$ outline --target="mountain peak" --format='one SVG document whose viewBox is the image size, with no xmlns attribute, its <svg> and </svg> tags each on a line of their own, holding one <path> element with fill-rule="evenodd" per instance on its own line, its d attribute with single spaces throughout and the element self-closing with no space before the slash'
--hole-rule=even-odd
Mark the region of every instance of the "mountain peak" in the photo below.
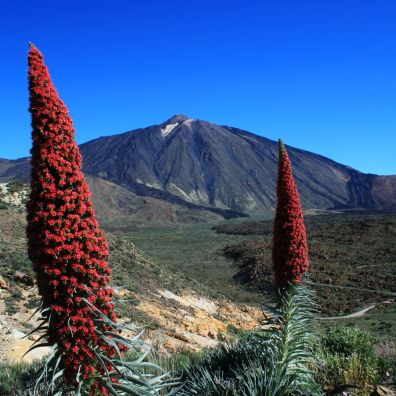
<svg viewBox="0 0 396 396">
<path fill-rule="evenodd" d="M 183 122 L 189 119 L 191 119 L 190 118 L 183 114 L 176 114 L 161 124 L 163 125 L 177 123 Z"/>
<path fill-rule="evenodd" d="M 161 131 L 164 138 L 168 137 L 178 126 L 184 123 L 189 123 L 193 121 L 194 120 L 182 114 L 178 114 L 173 116 L 172 117 L 161 124 Z"/>
<path fill-rule="evenodd" d="M 256 211 L 273 208 L 275 204 L 278 152 L 276 142 L 240 129 L 222 126 L 176 114 L 165 122 L 142 129 L 85 143 L 80 147 L 84 162 L 84 170 L 87 174 L 111 181 L 138 194 L 161 199 L 173 203 L 182 202 L 186 205 L 197 205 L 215 208 L 225 208 L 240 211 Z M 356 208 L 396 210 L 396 177 L 380 177 L 364 174 L 322 156 L 287 146 L 294 171 L 298 176 L 298 191 L 305 208 Z M 10 161 L 0 160 L 0 183 L 13 179 L 28 180 L 30 167 L 29 158 Z"/>
</svg>

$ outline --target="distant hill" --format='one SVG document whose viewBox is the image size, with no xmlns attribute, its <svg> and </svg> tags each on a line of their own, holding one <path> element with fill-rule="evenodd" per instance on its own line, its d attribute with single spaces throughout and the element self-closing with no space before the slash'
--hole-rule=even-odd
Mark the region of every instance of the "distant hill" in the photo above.
<svg viewBox="0 0 396 396">
<path fill-rule="evenodd" d="M 212 208 L 205 209 L 198 206 L 192 206 L 189 208 L 185 206 L 171 203 L 164 200 L 148 197 L 142 197 L 122 187 L 108 181 L 87 175 L 85 176 L 89 184 L 96 215 L 102 226 L 109 230 L 133 231 L 135 227 L 142 223 L 195 223 L 221 220 L 225 217 L 232 217 L 237 215 L 234 212 Z"/>
<path fill-rule="evenodd" d="M 274 208 L 275 202 L 277 143 L 268 139 L 236 128 L 218 125 L 177 115 L 161 124 L 116 135 L 98 138 L 81 145 L 85 173 L 111 182 L 139 196 L 149 197 L 191 209 L 197 209 L 196 205 L 206 207 L 246 212 Z M 396 210 L 396 176 L 379 176 L 372 174 L 365 174 L 320 155 L 288 146 L 297 185 L 304 207 L 327 209 L 356 208 L 384 210 Z M 28 159 L 0 160 L 0 182 L 12 178 L 28 179 Z"/>
<path fill-rule="evenodd" d="M 165 224 L 178 223 L 197 223 L 211 221 L 209 222 L 217 221 L 243 214 L 237 214 L 236 212 L 213 208 L 205 208 L 193 205 L 189 208 L 185 206 L 171 203 L 160 199 L 139 196 L 111 182 L 88 175 L 84 175 L 89 185 L 96 215 L 100 222 L 101 226 L 107 230 L 132 231 L 137 230 L 140 224 L 159 223 Z M 25 206 L 25 201 L 28 199 L 29 189 L 27 184 L 14 183 L 0 183 L 0 208 L 14 207 L 18 207 L 24 210 Z"/>
</svg>

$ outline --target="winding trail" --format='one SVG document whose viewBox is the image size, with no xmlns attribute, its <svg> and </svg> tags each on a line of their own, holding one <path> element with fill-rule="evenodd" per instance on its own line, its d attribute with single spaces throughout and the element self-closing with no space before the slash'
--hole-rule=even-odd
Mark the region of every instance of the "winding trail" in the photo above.
<svg viewBox="0 0 396 396">
<path fill-rule="evenodd" d="M 351 286 L 346 286 L 327 284 L 311 282 L 312 281 L 306 281 L 306 283 L 314 286 L 318 286 L 334 288 L 343 289 L 348 289 L 368 292 L 381 294 L 389 296 L 396 297 L 396 292 L 385 291 L 381 290 L 376 290 L 364 288 L 360 288 Z M 396 301 L 393 299 L 391 300 L 386 300 L 380 303 L 376 303 L 362 309 L 356 312 L 346 315 L 341 316 L 325 317 L 320 318 L 320 320 L 327 320 L 348 319 L 362 317 L 369 311 L 376 307 L 377 305 L 387 303 L 393 303 Z"/>
<path fill-rule="evenodd" d="M 331 317 L 325 317 L 319 319 L 321 320 L 328 320 L 347 319 L 361 317 L 365 315 L 368 311 L 374 308 L 377 304 L 372 304 L 374 305 L 370 305 L 370 306 L 360 310 L 360 311 L 355 312 L 348 315 Z"/>
</svg>

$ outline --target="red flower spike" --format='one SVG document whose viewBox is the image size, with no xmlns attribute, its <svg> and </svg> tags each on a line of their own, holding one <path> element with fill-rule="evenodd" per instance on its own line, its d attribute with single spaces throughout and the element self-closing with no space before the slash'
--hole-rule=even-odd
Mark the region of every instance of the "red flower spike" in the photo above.
<svg viewBox="0 0 396 396">
<path fill-rule="evenodd" d="M 292 174 L 292 170 L 290 160 L 287 152 L 281 140 L 279 140 L 278 180 L 277 185 L 277 202 L 273 233 L 273 238 L 272 259 L 275 276 L 275 285 L 278 287 L 284 287 L 289 283 L 296 284 L 300 283 L 303 275 L 307 270 L 309 265 L 307 240 L 306 233 L 301 205 L 298 194 Z"/>
<path fill-rule="evenodd" d="M 66 107 L 59 97 L 53 85 L 42 55 L 32 44 L 28 54 L 30 106 L 32 125 L 31 192 L 27 207 L 27 224 L 28 253 L 36 272 L 39 291 L 42 297 L 44 307 L 49 307 L 51 313 L 48 317 L 48 342 L 52 345 L 57 345 L 61 355 L 67 383 L 74 384 L 78 371 L 83 378 L 90 378 L 96 372 L 102 373 L 103 369 L 88 350 L 99 349 L 110 357 L 114 356 L 115 350 L 96 335 L 95 328 L 104 332 L 110 328 L 103 322 L 94 322 L 92 311 L 82 304 L 82 298 L 91 301 L 97 309 L 114 320 L 115 316 L 111 302 L 112 291 L 108 287 L 110 270 L 107 265 L 108 255 L 108 246 L 99 228 L 94 215 L 89 191 L 81 170 L 81 155 L 74 139 L 74 128 Z M 100 386 L 93 382 L 91 393 Z"/>
</svg>

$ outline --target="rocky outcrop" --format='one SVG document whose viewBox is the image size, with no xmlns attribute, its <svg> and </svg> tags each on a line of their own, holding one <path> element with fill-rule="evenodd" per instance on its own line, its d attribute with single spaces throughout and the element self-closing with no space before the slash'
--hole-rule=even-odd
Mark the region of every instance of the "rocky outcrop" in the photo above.
<svg viewBox="0 0 396 396">
<path fill-rule="evenodd" d="M 124 288 L 116 288 L 116 296 L 126 298 L 134 297 L 140 301 L 136 308 L 148 318 L 142 323 L 137 323 L 143 326 L 144 331 L 143 338 L 157 350 L 167 353 L 183 350 L 197 350 L 207 347 L 214 347 L 217 343 L 227 339 L 239 330 L 248 330 L 264 328 L 263 322 L 267 316 L 261 309 L 245 305 L 236 304 L 225 300 L 213 300 L 194 293 L 185 293 L 178 295 L 168 290 L 158 290 L 144 296 L 135 294 Z M 37 325 L 37 316 L 30 318 L 36 308 L 29 309 L 23 308 L 29 300 L 37 297 L 37 289 L 30 288 L 22 292 L 22 299 L 17 303 L 18 307 L 16 314 L 7 314 L 0 303 L 0 361 L 27 362 L 40 359 L 48 353 L 48 348 L 39 348 L 24 356 L 25 353 L 38 337 L 37 335 L 27 336 L 31 328 Z M 136 335 L 136 331 L 125 332 L 126 336 Z M 2 298 L 6 299 L 9 293 L 3 290 Z M 129 322 L 130 318 L 124 316 L 121 321 Z"/>
</svg>

